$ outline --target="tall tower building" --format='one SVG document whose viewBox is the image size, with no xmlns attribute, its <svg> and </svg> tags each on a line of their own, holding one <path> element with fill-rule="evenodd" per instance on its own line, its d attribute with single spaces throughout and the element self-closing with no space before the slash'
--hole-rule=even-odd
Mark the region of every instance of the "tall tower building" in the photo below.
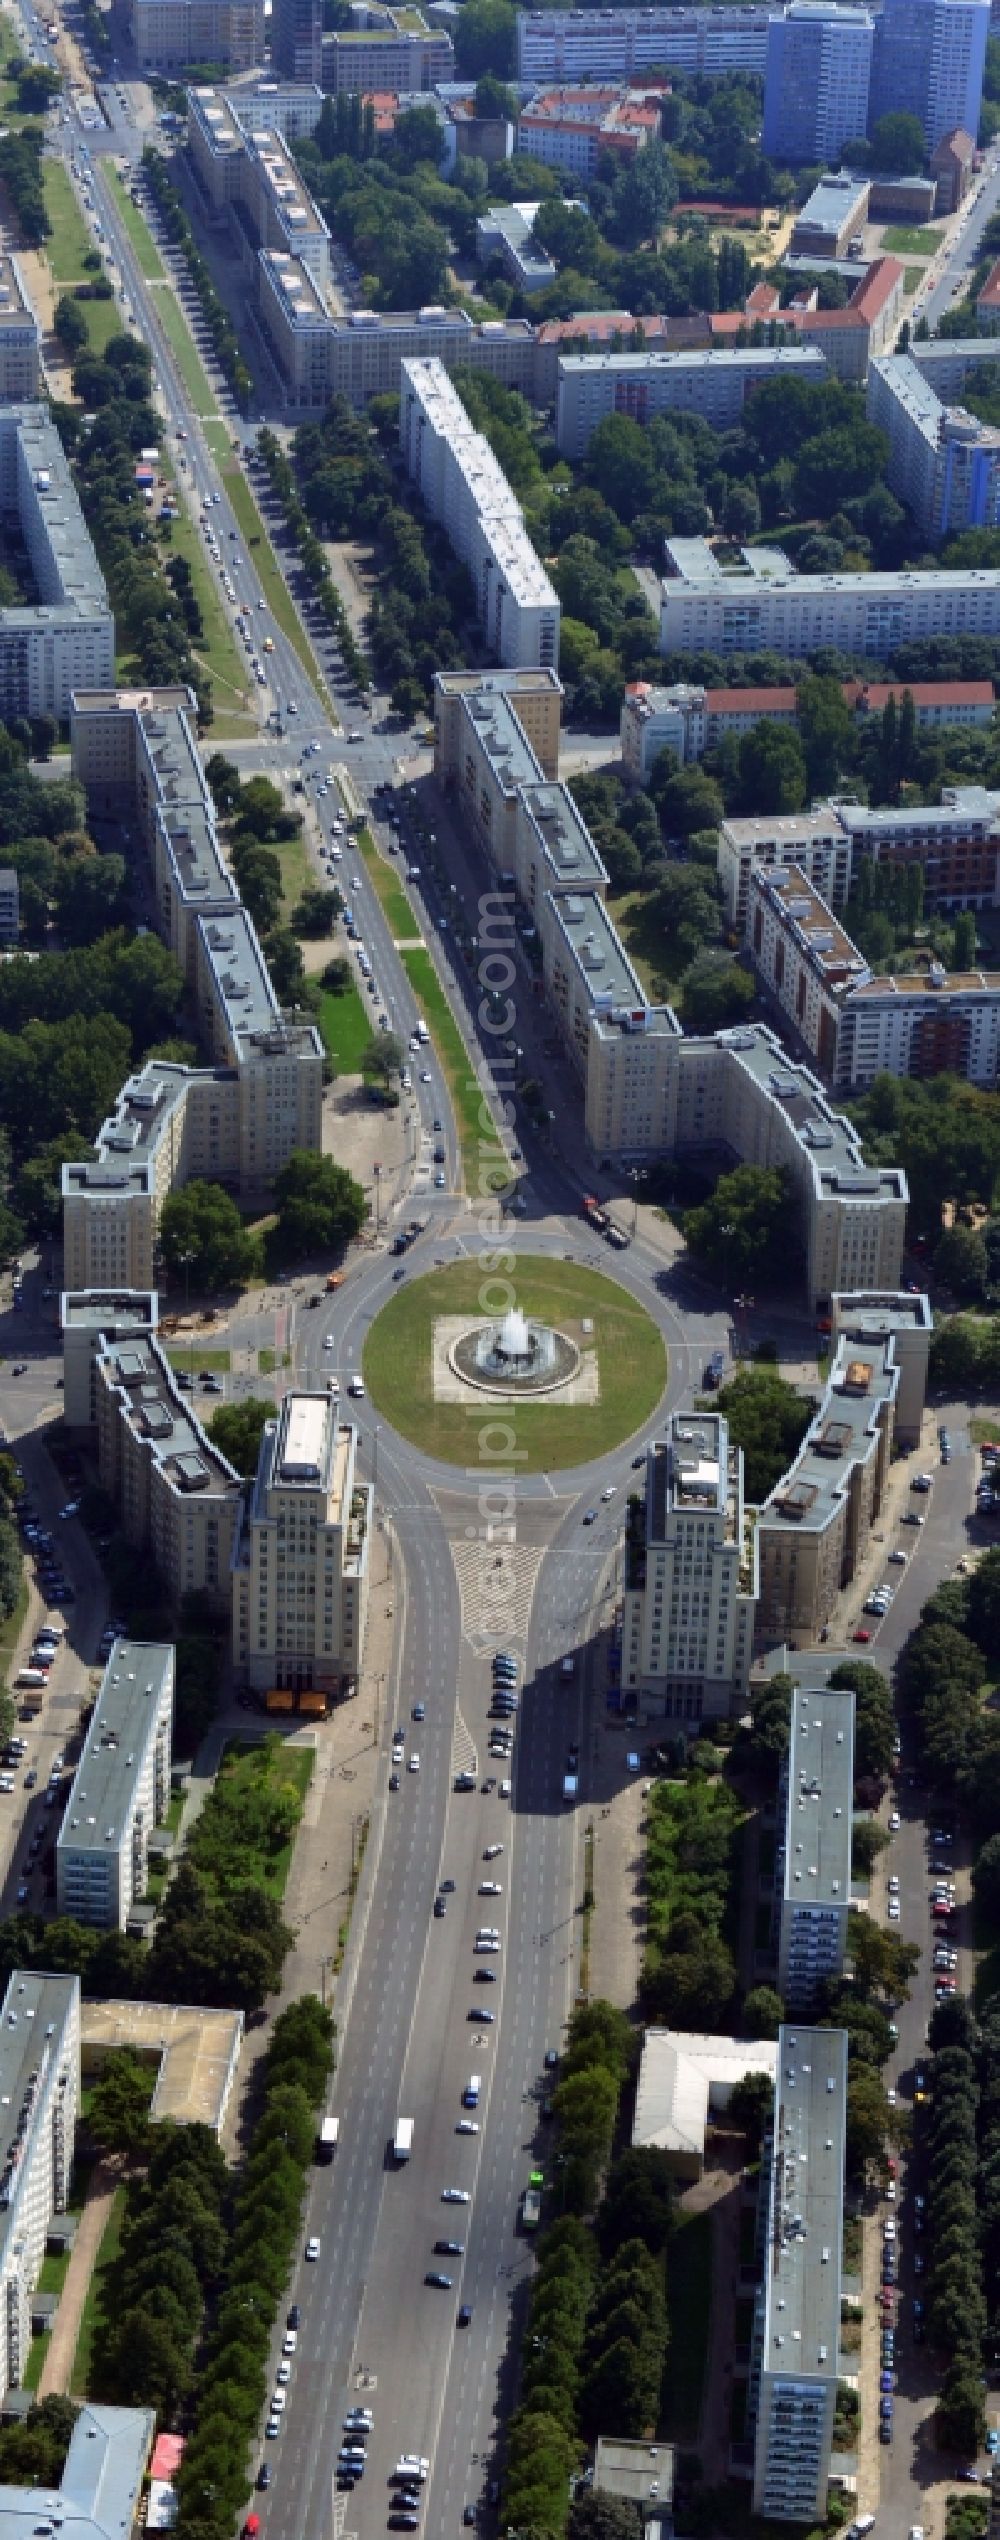
<svg viewBox="0 0 1000 2540">
<path fill-rule="evenodd" d="M 890 112 L 909 112 L 921 122 L 929 153 L 949 131 L 960 129 L 976 137 L 980 110 L 990 12 L 989 0 L 887 0 L 875 27 L 870 98 L 871 124 Z"/>
<path fill-rule="evenodd" d="M 845 143 L 864 137 L 868 124 L 874 21 L 866 7 L 831 8 L 824 0 L 792 0 L 792 5 L 769 21 L 765 82 L 763 146 L 767 156 L 793 164 L 820 163 L 836 166 Z"/>
<path fill-rule="evenodd" d="M 274 70 L 293 80 L 320 84 L 322 75 L 322 0 L 273 0 L 270 25 L 271 63 Z"/>
</svg>

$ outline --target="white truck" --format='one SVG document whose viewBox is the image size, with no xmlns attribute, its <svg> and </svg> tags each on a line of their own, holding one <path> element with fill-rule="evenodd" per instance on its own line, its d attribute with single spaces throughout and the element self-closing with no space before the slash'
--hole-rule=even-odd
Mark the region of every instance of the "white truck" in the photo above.
<svg viewBox="0 0 1000 2540">
<path fill-rule="evenodd" d="M 317 2155 L 320 2162 L 327 2163 L 332 2161 L 337 2147 L 339 2136 L 339 2118 L 328 2115 L 322 2119 L 318 2136 Z"/>
<path fill-rule="evenodd" d="M 578 1776 L 574 1773 L 566 1773 L 563 1778 L 562 1793 L 564 1803 L 568 1805 L 574 1805 L 578 1795 Z"/>
<path fill-rule="evenodd" d="M 400 2116 L 397 2121 L 393 2142 L 393 2158 L 398 2165 L 406 2162 L 410 2157 L 413 2143 L 414 2123 L 412 2119 Z"/>
</svg>

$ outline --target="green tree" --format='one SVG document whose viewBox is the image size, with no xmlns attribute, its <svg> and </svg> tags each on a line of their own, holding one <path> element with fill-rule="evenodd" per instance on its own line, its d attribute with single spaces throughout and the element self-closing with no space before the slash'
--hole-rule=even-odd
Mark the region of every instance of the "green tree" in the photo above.
<svg viewBox="0 0 1000 2540">
<path fill-rule="evenodd" d="M 872 165 L 880 173 L 905 175 L 921 173 L 925 167 L 927 146 L 922 125 L 918 117 L 907 112 L 899 111 L 885 114 L 876 121 L 870 136 Z"/>
<path fill-rule="evenodd" d="M 985 2437 L 986 2420 L 981 2376 L 966 2361 L 958 2361 L 950 2367 L 942 2384 L 936 2412 L 936 2434 L 941 2447 L 974 2459 L 980 2450 Z"/>
<path fill-rule="evenodd" d="M 778 1277 L 783 1266 L 787 1277 L 795 1252 L 790 1192 L 785 1174 L 777 1169 L 743 1165 L 718 1179 L 713 1193 L 701 1206 L 687 1210 L 684 1221 L 685 1242 L 727 1290 L 746 1283 L 767 1284 Z"/>
<path fill-rule="evenodd" d="M 808 781 L 805 752 L 802 740 L 794 727 L 762 719 L 739 742 L 740 788 L 739 807 L 742 814 L 766 816 L 796 812 L 806 802 Z"/>
<path fill-rule="evenodd" d="M 335 889 L 312 886 L 304 891 L 292 910 L 291 923 L 294 932 L 306 938 L 319 939 L 331 934 L 336 920 L 344 905 L 341 893 Z"/>
<path fill-rule="evenodd" d="M 978 1299 L 984 1295 L 988 1276 L 986 1244 L 980 1230 L 957 1223 L 944 1230 L 935 1249 L 933 1263 L 935 1278 L 959 1298 Z"/>
<path fill-rule="evenodd" d="M 722 793 L 714 780 L 698 767 L 683 768 L 660 785 L 655 784 L 656 771 L 654 766 L 650 788 L 657 802 L 665 834 L 685 841 L 693 832 L 717 827 L 723 816 L 724 807 Z"/>
<path fill-rule="evenodd" d="M 855 1778 L 859 1781 L 888 1774 L 891 1763 L 896 1730 L 890 1687 L 879 1669 L 868 1661 L 852 1660 L 843 1663 L 830 1674 L 831 1688 L 853 1690 L 855 1694 Z"/>
<path fill-rule="evenodd" d="M 770 1986 L 762 1985 L 752 1988 L 746 1995 L 742 2012 L 742 2025 L 747 2036 L 755 2039 L 770 2040 L 776 2039 L 779 2028 L 785 2017 L 784 2004 L 779 1994 Z"/>
<path fill-rule="evenodd" d="M 844 698 L 841 682 L 833 676 L 809 674 L 801 680 L 798 690 L 799 736 L 804 750 L 808 795 L 817 797 L 831 792 L 844 770 L 851 767 L 853 759 L 853 735 L 850 710 Z"/>
<path fill-rule="evenodd" d="M 456 67 L 460 78 L 476 80 L 489 71 L 506 80 L 515 70 L 516 50 L 515 46 L 516 12 L 509 0 L 465 0 L 461 18 L 456 24 L 455 40 Z"/>
<path fill-rule="evenodd" d="M 277 1249 L 284 1257 L 301 1259 L 322 1252 L 340 1253 L 360 1231 L 369 1210 L 363 1189 L 345 1169 L 335 1164 L 331 1158 L 300 1150 L 292 1154 L 275 1180 L 275 1200 L 278 1211 Z"/>
<path fill-rule="evenodd" d="M 240 1287 L 251 1274 L 256 1260 L 256 1243 L 244 1226 L 237 1204 L 219 1184 L 195 1180 L 167 1195 L 160 1216 L 160 1248 L 172 1280 L 202 1293 L 215 1294 L 226 1288 Z"/>
<path fill-rule="evenodd" d="M 135 2155 L 145 2150 L 149 2136 L 149 2116 L 153 2077 L 148 2067 L 128 2048 L 108 2056 L 92 2093 L 86 2123 L 88 2134 L 102 2152 Z"/>
<path fill-rule="evenodd" d="M 729 2094 L 726 2112 L 729 2123 L 746 2134 L 751 2158 L 759 2151 L 765 2128 L 771 2120 L 774 2097 L 773 2081 L 766 2071 L 746 2073 L 733 2087 Z"/>
<path fill-rule="evenodd" d="M 360 1053 L 359 1068 L 363 1081 L 370 1087 L 386 1091 L 398 1083 L 404 1062 L 401 1042 L 395 1034 L 385 1031 L 373 1035 Z"/>
<path fill-rule="evenodd" d="M 692 963 L 682 979 L 679 998 L 679 1012 L 685 1031 L 696 1034 L 711 1034 L 744 1020 L 752 1010 L 756 997 L 756 983 L 751 972 L 737 963 L 717 960 L 708 952 Z M 637 880 L 639 868 L 638 855 L 632 850 L 635 858 Z"/>
<path fill-rule="evenodd" d="M 237 1402 L 220 1404 L 207 1425 L 213 1442 L 238 1473 L 249 1479 L 256 1473 L 260 1446 L 265 1424 L 276 1416 L 274 1402 L 260 1398 L 250 1397 Z"/>
<path fill-rule="evenodd" d="M 729 1382 L 713 1398 L 714 1406 L 725 1413 L 731 1440 L 743 1449 L 747 1498 L 756 1505 L 765 1500 L 792 1461 L 816 1408 L 815 1399 L 798 1395 L 773 1366 L 762 1363 L 740 1367 Z M 780 1679 L 773 1679 L 772 1698 Z"/>
</svg>

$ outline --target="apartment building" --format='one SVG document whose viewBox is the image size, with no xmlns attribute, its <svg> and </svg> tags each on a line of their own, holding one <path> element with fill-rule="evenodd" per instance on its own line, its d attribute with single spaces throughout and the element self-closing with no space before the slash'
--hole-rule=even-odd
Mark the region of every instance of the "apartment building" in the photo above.
<svg viewBox="0 0 1000 2540">
<path fill-rule="evenodd" d="M 238 1074 L 231 1068 L 188 1069 L 173 1062 L 151 1061 L 123 1084 L 114 1109 L 97 1133 L 94 1156 L 62 1167 L 64 1265 L 67 1286 L 70 1290 L 149 1293 L 157 1283 L 159 1218 L 170 1191 L 193 1179 L 209 1179 L 236 1193 L 244 1186 L 243 1108 Z M 245 1158 L 247 1181 L 258 1160 L 246 1147 Z"/>
<path fill-rule="evenodd" d="M 0 512 L 25 548 L 37 595 L 33 602 L 0 608 L 0 714 L 9 721 L 16 716 L 50 714 L 63 721 L 68 714 L 72 689 L 83 682 L 95 688 L 108 688 L 113 680 L 114 624 L 106 589 L 57 432 L 46 407 L 30 404 L 0 407 Z"/>
<path fill-rule="evenodd" d="M 703 1720 L 733 1717 L 745 1699 L 752 1649 L 757 1580 L 754 1531 L 744 1513 L 742 1451 L 730 1442 L 727 1421 L 713 1413 L 672 1414 L 665 1437 L 647 1448 L 644 1496 L 629 1499 L 626 1519 L 622 1643 L 622 1685 L 638 1694 L 641 1708 L 683 1725 L 694 1736 Z"/>
<path fill-rule="evenodd" d="M 791 238 L 791 251 L 793 255 L 821 262 L 844 260 L 851 242 L 859 237 L 869 216 L 870 180 L 841 171 L 825 173 L 797 214 Z"/>
<path fill-rule="evenodd" d="M 60 1303 L 64 1380 L 63 1416 L 68 1429 L 97 1425 L 95 1361 L 105 1348 L 117 1340 L 145 1340 L 157 1334 L 159 1300 L 156 1291 L 87 1289 L 62 1292 Z"/>
<path fill-rule="evenodd" d="M 31 2297 L 41 2271 L 51 2217 L 67 2210 L 80 2086 L 80 1986 L 78 1977 L 14 1970 L 8 1980 L 0 2020 L 0 2139 L 0 2395 L 22 2387 L 31 2339 Z M 33 2491 L 33 2515 L 37 2520 L 38 2488 Z"/>
<path fill-rule="evenodd" d="M 520 507 L 485 438 L 477 432 L 441 364 L 435 360 L 406 361 L 401 365 L 400 442 L 407 470 L 432 515 L 441 522 L 472 579 L 479 619 L 491 648 L 503 665 L 558 667 L 560 602 L 525 530 Z"/>
<path fill-rule="evenodd" d="M 726 923 L 744 937 L 749 916 L 751 875 L 756 866 L 770 871 L 795 867 L 834 909 L 845 907 L 853 872 L 851 843 L 838 805 L 829 802 L 804 813 L 725 819 L 720 826 L 717 866 Z"/>
<path fill-rule="evenodd" d="M 40 383 L 40 331 L 17 256 L 3 249 L 0 253 L 0 397 L 4 402 L 17 404 L 38 398 Z"/>
<path fill-rule="evenodd" d="M 778 1805 L 779 1840 L 775 1864 L 775 1915 L 779 1993 L 791 2017 L 806 2017 L 823 2009 L 823 1986 L 840 1978 L 844 1971 L 851 1892 L 855 1699 L 853 1691 L 830 1689 L 823 1664 L 807 1659 L 795 1665 L 788 1752 L 782 1766 Z"/>
<path fill-rule="evenodd" d="M 660 647 L 665 655 L 706 650 L 722 654 L 769 649 L 797 659 L 827 645 L 853 656 L 883 658 L 905 642 L 940 635 L 1000 633 L 1000 572 L 977 570 L 815 575 L 789 575 L 788 580 L 738 579 L 724 574 L 696 583 L 670 577 L 662 585 Z"/>
<path fill-rule="evenodd" d="M 891 1341 L 899 1379 L 894 1405 L 894 1443 L 908 1450 L 919 1444 L 928 1383 L 930 1347 L 933 1323 L 929 1300 L 925 1293 L 884 1293 L 859 1291 L 833 1295 L 830 1302 L 832 1352 L 836 1355 L 841 1340 L 867 1347 L 883 1347 Z"/>
<path fill-rule="evenodd" d="M 996 700 L 991 680 L 982 681 L 909 683 L 854 682 L 845 684 L 845 697 L 858 717 L 881 716 L 891 696 L 898 711 L 905 694 L 912 699 L 917 729 L 940 729 L 948 726 L 987 727 L 993 722 Z"/>
<path fill-rule="evenodd" d="M 665 70 L 710 77 L 747 72 L 764 77 L 770 9 L 762 7 L 659 7 L 646 8 L 517 10 L 517 77 L 522 83 L 589 78 L 631 79 L 636 74 Z"/>
<path fill-rule="evenodd" d="M 361 411 L 373 396 L 399 392 L 404 359 L 437 359 L 446 370 L 466 366 L 484 371 L 532 397 L 535 366 L 535 332 L 525 320 L 473 322 L 464 311 L 432 306 L 413 312 L 355 311 L 333 318 L 298 257 L 260 253 L 258 288 L 260 318 L 283 382 L 287 406 L 307 412 L 324 409 L 332 397 L 341 396 Z"/>
<path fill-rule="evenodd" d="M 263 0 L 127 0 L 127 16 L 130 36 L 139 66 L 144 72 L 159 74 L 182 71 L 197 64 L 217 64 L 233 74 L 248 70 L 263 61 L 265 46 L 265 20 Z"/>
<path fill-rule="evenodd" d="M 323 63 L 323 17 L 322 0 L 272 0 L 270 28 L 270 45 L 272 66 L 291 82 L 321 84 Z"/>
<path fill-rule="evenodd" d="M 542 247 L 534 241 L 534 222 L 540 207 L 537 202 L 492 206 L 476 220 L 476 259 L 486 266 L 498 261 L 507 275 L 521 291 L 528 293 L 547 288 L 556 279 L 558 268 Z"/>
<path fill-rule="evenodd" d="M 521 110 L 518 125 L 518 148 L 530 157 L 588 181 L 596 175 L 599 158 L 605 154 L 624 165 L 661 132 L 660 97 L 614 85 L 588 86 L 567 86 L 539 90 Z"/>
<path fill-rule="evenodd" d="M 956 129 L 945 134 L 930 155 L 930 173 L 936 180 L 935 212 L 937 217 L 949 215 L 959 208 L 971 185 L 976 155 L 974 136 L 967 131 Z"/>
<path fill-rule="evenodd" d="M 683 765 L 696 762 L 723 737 L 740 738 L 761 722 L 797 726 L 799 698 L 795 687 L 709 689 L 681 681 L 664 688 L 643 680 L 627 685 L 620 713 L 620 740 L 623 769 L 630 782 L 646 785 L 660 750 L 671 747 Z M 984 728 L 993 722 L 995 700 L 992 681 L 906 683 L 843 682 L 843 698 L 859 720 L 882 714 L 890 696 L 898 709 L 905 695 L 910 697 L 918 730 L 959 726 Z"/>
<path fill-rule="evenodd" d="M 944 787 L 941 804 L 877 808 L 845 803 L 836 808 L 850 846 L 852 871 L 862 857 L 900 869 L 919 862 L 923 871 L 925 905 L 930 909 L 994 906 L 997 898 L 1000 845 L 1000 794 L 977 785 Z"/>
<path fill-rule="evenodd" d="M 583 458 L 596 426 L 610 414 L 623 413 L 644 425 L 660 414 L 676 412 L 698 415 L 720 431 L 737 424 L 746 399 L 761 380 L 778 376 L 798 379 L 808 385 L 820 385 L 828 374 L 822 355 L 815 346 L 779 345 L 724 350 L 590 354 L 559 359 L 555 434 L 560 452 L 574 461 Z"/>
<path fill-rule="evenodd" d="M 823 1399 L 794 1461 L 758 1513 L 760 1579 L 758 1628 L 793 1648 L 810 1647 L 828 1627 L 837 1597 L 856 1575 L 881 1514 L 890 1462 L 899 1371 L 892 1338 L 867 1342 L 840 1340 Z"/>
<path fill-rule="evenodd" d="M 56 1843 L 56 1895 L 58 1912 L 80 1923 L 105 1930 L 126 1931 L 133 1906 L 145 1896 L 150 1835 L 169 1813 L 175 1660 L 173 1645 L 118 1639 L 106 1665 Z"/>
<path fill-rule="evenodd" d="M 978 322 L 983 331 L 993 334 L 1000 332 L 1000 258 L 992 265 L 976 300 L 976 313 Z"/>
<path fill-rule="evenodd" d="M 844 2031 L 787 2025 L 780 2027 L 773 2117 L 762 2160 L 760 2228 L 761 2279 L 755 2303 L 747 2427 L 754 2446 L 753 2511 L 773 2519 L 804 2523 L 826 2513 L 837 2389 L 840 2332 L 848 2037 Z"/>
<path fill-rule="evenodd" d="M 450 35 L 438 26 L 430 26 L 419 9 L 408 2 L 407 6 L 355 8 L 353 24 L 324 38 L 322 75 L 324 88 L 334 93 L 425 92 L 454 79 L 454 51 Z"/>
<path fill-rule="evenodd" d="M 229 1609 L 231 1560 L 242 1513 L 242 1486 L 238 1475 L 212 1444 L 187 1401 L 157 1340 L 109 1341 L 97 1357 L 95 1369 L 98 1465 L 101 1482 L 118 1507 L 124 1537 L 140 1552 L 149 1552 L 173 1600 L 202 1589 L 221 1610 Z"/>
<path fill-rule="evenodd" d="M 312 137 L 323 109 L 323 92 L 317 78 L 273 76 L 267 73 L 245 77 L 224 92 L 225 98 L 244 130 L 277 132 L 287 140 L 294 141 Z M 272 12 L 271 29 L 272 59 L 274 42 L 274 18 Z"/>
<path fill-rule="evenodd" d="M 989 0 L 886 0 L 876 19 L 870 92 L 870 129 L 886 112 L 909 112 L 922 123 L 928 153 L 933 152 L 944 136 L 958 128 L 973 136 L 978 132 L 990 15 Z"/>
<path fill-rule="evenodd" d="M 145 2517 L 151 2498 L 145 2491 L 145 2476 L 157 2429 L 154 2409 L 126 2409 L 77 2400 L 69 2446 L 58 2487 L 44 2489 L 45 2509 L 62 2528 L 71 2528 L 75 2540 L 132 2540 L 132 2534 L 150 2527 Z M 41 2501 L 38 2486 L 29 2482 L 22 2486 L 12 2483 L 0 2488 L 0 2511 L 5 2540 L 32 2540 L 38 2521 Z"/>
<path fill-rule="evenodd" d="M 9 947 L 17 945 L 19 933 L 19 884 L 17 872 L 12 868 L 0 868 L 0 944 Z"/>
<path fill-rule="evenodd" d="M 865 7 L 829 7 L 824 0 L 792 0 L 792 5 L 769 19 L 765 78 L 763 148 L 768 157 L 793 164 L 837 166 L 845 144 L 866 135 L 874 18 Z"/>
<path fill-rule="evenodd" d="M 889 441 L 888 483 L 913 514 L 925 538 L 932 544 L 971 528 L 996 527 L 1000 519 L 1000 432 L 961 407 L 943 405 L 934 385 L 908 357 L 898 356 L 872 362 L 868 374 L 867 411 L 870 420 L 887 433 Z"/>
<path fill-rule="evenodd" d="M 341 1695 L 356 1691 L 362 1663 L 368 1595 L 373 1489 L 361 1481 L 357 1467 L 358 1432 L 339 1420 L 337 1405 L 327 1394 L 287 1393 L 275 1420 L 265 1424 L 255 1482 L 244 1504 L 233 1550 L 232 1595 L 233 1660 L 239 1680 L 258 1690 L 276 1687 Z"/>
<path fill-rule="evenodd" d="M 922 375 L 935 387 L 942 403 L 960 398 L 970 369 L 985 369 L 988 375 L 997 376 L 996 366 L 1000 361 L 1000 342 L 994 334 L 960 338 L 935 337 L 926 342 L 912 342 L 907 354 Z"/>
<path fill-rule="evenodd" d="M 837 1094 L 858 1095 L 881 1073 L 924 1078 L 949 1071 L 985 1088 L 996 1085 L 1000 1052 L 1000 975 L 991 973 L 950 974 L 935 960 L 919 971 L 898 976 L 875 976 L 820 894 L 799 870 L 756 868 L 751 872 L 746 940 L 758 974 L 787 1019 L 793 1035 Z"/>
<path fill-rule="evenodd" d="M 325 294 L 330 278 L 330 233 L 300 174 L 290 144 L 302 131 L 314 131 L 323 100 L 314 83 L 303 87 L 303 106 L 297 115 L 286 103 L 289 91 L 276 86 L 272 95 L 257 87 L 243 91 L 203 89 L 189 93 L 187 143 L 192 166 L 207 202 L 216 212 L 229 208 L 238 213 L 231 233 L 243 257 L 256 263 L 261 253 L 294 258 L 306 269 L 319 295 Z"/>
<path fill-rule="evenodd" d="M 438 672 L 434 681 L 435 773 L 451 790 L 462 771 L 463 699 L 477 699 L 482 707 L 495 699 L 506 699 L 513 711 L 512 718 L 532 755 L 532 777 L 557 784 L 562 687 L 555 670 L 498 670 Z"/>
</svg>

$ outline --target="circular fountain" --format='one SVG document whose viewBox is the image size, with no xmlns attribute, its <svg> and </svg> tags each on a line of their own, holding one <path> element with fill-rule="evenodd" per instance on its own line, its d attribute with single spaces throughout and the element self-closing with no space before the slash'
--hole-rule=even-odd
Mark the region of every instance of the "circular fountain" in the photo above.
<svg viewBox="0 0 1000 2540">
<path fill-rule="evenodd" d="M 481 1324 L 460 1335 L 447 1353 L 454 1372 L 472 1387 L 511 1396 L 536 1396 L 558 1390 L 576 1376 L 581 1356 L 574 1343 L 559 1330 L 529 1318 L 514 1303 L 500 1319 Z"/>
</svg>

